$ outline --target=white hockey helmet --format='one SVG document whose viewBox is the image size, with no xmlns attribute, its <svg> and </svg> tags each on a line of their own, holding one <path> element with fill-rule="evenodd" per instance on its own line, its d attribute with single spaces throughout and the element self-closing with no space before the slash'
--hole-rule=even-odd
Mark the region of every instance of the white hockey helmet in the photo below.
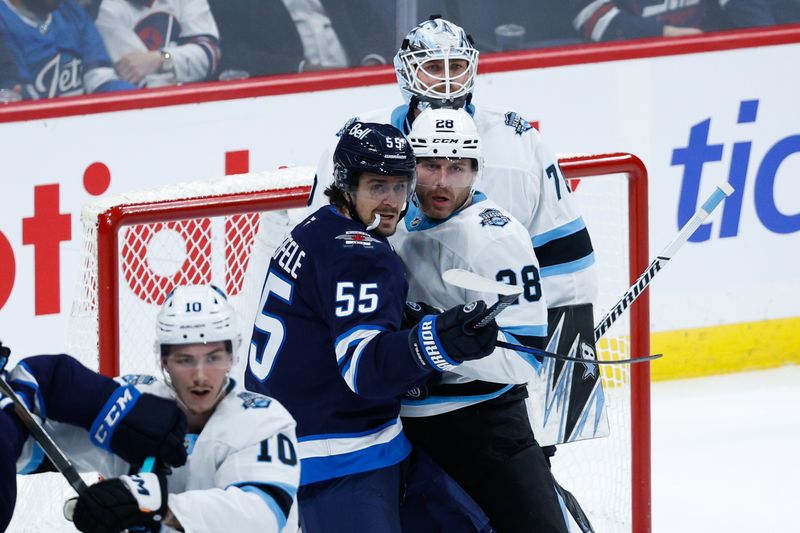
<svg viewBox="0 0 800 533">
<path fill-rule="evenodd" d="M 470 115 L 463 109 L 446 109 L 428 109 L 424 111 L 415 119 L 408 137 L 418 161 L 422 158 L 472 159 L 477 162 L 472 167 L 477 169 L 470 188 L 474 191 L 483 169 L 482 146 L 476 124 Z"/>
<path fill-rule="evenodd" d="M 237 328 L 236 314 L 223 291 L 213 285 L 178 286 L 168 295 L 157 316 L 156 329 L 155 352 L 160 358 L 164 347 L 174 345 L 219 342 L 230 342 L 232 355 L 234 356 L 241 342 L 241 335 Z"/>
<path fill-rule="evenodd" d="M 407 103 L 415 96 L 419 101 L 434 107 L 460 108 L 465 106 L 468 97 L 473 90 L 478 61 L 479 51 L 473 47 L 472 40 L 460 26 L 436 16 L 419 24 L 408 33 L 394 59 L 394 65 L 400 89 Z M 465 60 L 467 65 L 464 74 L 456 77 L 451 76 L 450 71 L 451 60 Z M 443 60 L 444 71 L 431 73 L 428 69 L 432 61 Z M 419 76 L 421 71 L 434 81 L 426 84 Z"/>
</svg>

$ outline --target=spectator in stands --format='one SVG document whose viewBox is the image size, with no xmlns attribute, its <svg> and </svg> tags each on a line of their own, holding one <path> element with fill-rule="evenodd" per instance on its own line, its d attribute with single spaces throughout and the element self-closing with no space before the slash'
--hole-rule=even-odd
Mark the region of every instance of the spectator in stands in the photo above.
<svg viewBox="0 0 800 533">
<path fill-rule="evenodd" d="M 0 0 L 0 37 L 14 61 L 24 98 L 34 99 L 132 89 L 131 84 L 119 79 L 112 65 L 102 39 L 93 23 L 84 10 L 73 0 Z"/>
<path fill-rule="evenodd" d="M 355 66 L 385 64 L 394 52 L 394 34 L 387 17 L 379 10 L 387 8 L 378 0 L 209 0 L 212 11 L 219 25 L 222 45 L 225 53 L 222 62 L 222 70 L 240 70 L 254 76 Z"/>
<path fill-rule="evenodd" d="M 722 29 L 772 25 L 776 23 L 772 7 L 784 3 L 790 3 L 798 0 L 700 0 L 696 2 L 666 2 L 662 0 L 569 0 L 573 13 L 573 26 L 586 41 L 604 41 L 635 38 L 684 36 Z"/>
<path fill-rule="evenodd" d="M 136 85 L 152 87 L 212 79 L 218 69 L 221 56 L 218 30 L 207 0 L 103 0 L 96 23 L 104 39 L 121 77 Z"/>
</svg>

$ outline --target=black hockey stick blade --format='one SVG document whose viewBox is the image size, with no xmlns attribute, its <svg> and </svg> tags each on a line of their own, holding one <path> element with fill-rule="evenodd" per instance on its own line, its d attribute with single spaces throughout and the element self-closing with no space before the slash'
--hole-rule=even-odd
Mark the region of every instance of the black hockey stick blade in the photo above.
<svg viewBox="0 0 800 533">
<path fill-rule="evenodd" d="M 546 357 L 569 362 L 578 362 L 588 364 L 608 365 L 621 364 L 633 364 L 651 361 L 663 357 L 663 354 L 656 354 L 647 356 L 637 357 L 627 359 L 613 360 L 605 360 L 587 359 L 562 355 L 553 353 L 535 348 L 517 344 L 510 343 L 498 340 L 496 344 L 499 347 L 520 351 L 543 357 Z"/>
<path fill-rule="evenodd" d="M 506 308 L 514 303 L 520 295 L 517 294 L 513 294 L 509 295 L 499 295 L 497 302 L 487 309 L 481 319 L 473 327 L 477 329 L 484 327 L 490 323 L 494 318 Z"/>
</svg>

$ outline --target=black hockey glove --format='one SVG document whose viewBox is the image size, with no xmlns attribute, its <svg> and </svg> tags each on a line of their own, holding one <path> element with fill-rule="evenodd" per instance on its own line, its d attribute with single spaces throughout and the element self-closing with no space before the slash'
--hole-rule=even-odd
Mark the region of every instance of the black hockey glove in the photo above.
<svg viewBox="0 0 800 533">
<path fill-rule="evenodd" d="M 440 372 L 449 370 L 464 361 L 478 359 L 488 356 L 494 351 L 499 328 L 494 320 L 483 328 L 475 329 L 473 325 L 481 320 L 487 308 L 485 302 L 479 301 L 449 309 L 440 315 L 425 315 L 418 325 L 413 327 L 409 333 L 409 344 L 416 361 L 421 367 L 436 370 Z"/>
<path fill-rule="evenodd" d="M 147 457 L 155 457 L 159 463 L 176 467 L 186 464 L 187 456 L 184 441 L 187 425 L 186 417 L 174 400 L 170 400 L 146 393 L 141 393 L 132 386 L 123 386 L 114 391 L 95 420 L 90 430 L 90 438 L 94 444 L 115 454 L 133 465 L 141 465 Z"/>
<path fill-rule="evenodd" d="M 401 325 L 401 329 L 410 329 L 418 324 L 425 315 L 436 315 L 440 314 L 444 311 L 439 308 L 420 301 L 418 302 L 406 301 L 404 306 Z"/>
<path fill-rule="evenodd" d="M 76 528 L 85 533 L 116 533 L 135 527 L 139 531 L 158 531 L 167 511 L 167 499 L 168 495 L 166 479 L 163 474 L 145 473 L 105 480 L 91 486 L 79 496 L 73 508 L 71 499 L 65 506 L 65 514 L 72 519 Z"/>
</svg>

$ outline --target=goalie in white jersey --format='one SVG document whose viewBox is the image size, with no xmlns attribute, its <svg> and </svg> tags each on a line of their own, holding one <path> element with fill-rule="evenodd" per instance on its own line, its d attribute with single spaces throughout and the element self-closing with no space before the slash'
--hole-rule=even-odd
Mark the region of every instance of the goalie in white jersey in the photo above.
<svg viewBox="0 0 800 533">
<path fill-rule="evenodd" d="M 125 384 L 107 401 L 106 406 L 125 405 L 125 395 L 145 392 L 176 400 L 188 419 L 186 442 L 188 459 L 185 465 L 168 472 L 129 474 L 130 465 L 118 457 L 90 444 L 90 440 L 115 428 L 102 426 L 112 417 L 98 417 L 88 436 L 85 430 L 69 425 L 49 423 L 53 436 L 80 470 L 97 471 L 107 479 L 89 487 L 78 499 L 71 515 L 77 528 L 85 532 L 117 532 L 137 525 L 152 531 L 180 530 L 195 533 L 217 533 L 223 531 L 264 533 L 297 530 L 296 492 L 299 480 L 300 466 L 296 451 L 295 421 L 284 407 L 272 398 L 243 390 L 229 376 L 239 338 L 236 328 L 234 311 L 220 290 L 212 286 L 177 287 L 165 302 L 158 316 L 156 348 L 164 380 L 145 375 L 129 375 L 119 379 Z"/>
<path fill-rule="evenodd" d="M 459 288 L 441 281 L 440 273 L 454 268 L 466 269 L 485 277 L 520 286 L 524 289 L 517 302 L 497 316 L 501 337 L 509 342 L 542 348 L 547 335 L 547 306 L 541 285 L 540 268 L 525 228 L 513 216 L 476 189 L 483 162 L 480 136 L 471 117 L 463 109 L 430 109 L 418 116 L 408 137 L 417 157 L 416 198 L 391 241 L 405 263 L 409 285 L 409 298 L 444 308 L 478 299 L 496 301 L 497 295 Z M 411 442 L 426 450 L 481 506 L 498 532 L 568 532 L 562 489 L 554 482 L 545 454 L 535 440 L 526 409 L 527 382 L 534 377 L 542 362 L 531 355 L 497 347 L 492 355 L 480 360 L 466 361 L 421 390 L 413 390 L 400 411 Z"/>
</svg>

